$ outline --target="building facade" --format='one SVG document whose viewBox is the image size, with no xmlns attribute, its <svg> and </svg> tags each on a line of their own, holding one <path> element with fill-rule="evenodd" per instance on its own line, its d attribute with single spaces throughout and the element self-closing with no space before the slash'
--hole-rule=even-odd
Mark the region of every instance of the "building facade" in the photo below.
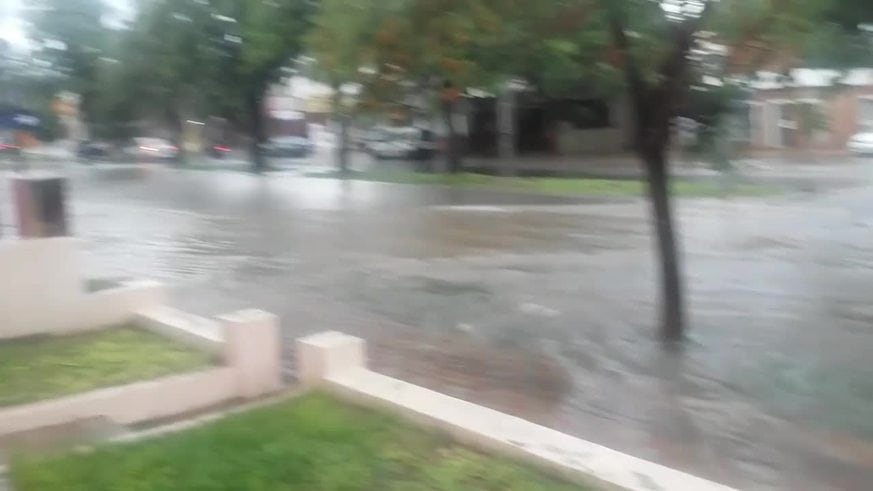
<svg viewBox="0 0 873 491">
<path fill-rule="evenodd" d="M 873 69 L 856 69 L 845 72 L 830 70 L 799 69 L 792 71 L 790 78 L 772 74 L 760 76 L 752 85 L 753 91 L 749 100 L 746 114 L 748 147 L 753 150 L 815 150 L 838 151 L 844 150 L 848 141 L 854 134 L 864 131 L 873 131 Z"/>
<path fill-rule="evenodd" d="M 512 155 L 552 155 L 559 156 L 620 154 L 629 150 L 633 147 L 632 113 L 625 97 L 605 98 L 546 98 L 531 92 L 519 92 L 508 105 L 499 97 L 488 96 L 469 99 L 469 152 L 475 155 L 494 156 L 506 154 L 500 150 L 501 138 L 508 137 Z"/>
</svg>

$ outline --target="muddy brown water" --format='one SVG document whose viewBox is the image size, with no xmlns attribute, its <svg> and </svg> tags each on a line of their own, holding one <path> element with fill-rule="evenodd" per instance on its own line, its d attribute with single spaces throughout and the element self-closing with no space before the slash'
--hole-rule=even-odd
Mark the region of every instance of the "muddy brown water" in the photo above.
<svg viewBox="0 0 873 491">
<path fill-rule="evenodd" d="M 84 268 L 92 278 L 152 277 L 169 283 L 174 303 L 195 313 L 212 314 L 256 306 L 280 314 L 286 339 L 333 328 L 368 338 L 377 370 L 542 423 L 623 451 L 744 489 L 817 490 L 868 490 L 873 479 L 873 241 L 873 188 L 861 186 L 836 193 L 757 200 L 691 200 L 680 203 L 692 332 L 681 350 L 667 350 L 655 339 L 657 310 L 649 224 L 643 201 L 575 200 L 431 187 L 409 187 L 284 176 L 260 178 L 242 174 L 91 169 L 74 173 L 70 186 L 73 231 L 87 241 Z M 11 232 L 8 188 L 0 189 L 0 222 L 5 236 Z"/>
</svg>

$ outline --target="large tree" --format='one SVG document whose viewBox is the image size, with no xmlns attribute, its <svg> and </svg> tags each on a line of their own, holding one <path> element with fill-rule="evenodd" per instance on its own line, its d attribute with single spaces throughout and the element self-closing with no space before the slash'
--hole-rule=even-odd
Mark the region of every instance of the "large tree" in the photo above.
<svg viewBox="0 0 873 491">
<path fill-rule="evenodd" d="M 679 112 L 694 77 L 695 63 L 692 51 L 702 41 L 718 43 L 727 54 L 724 58 L 725 73 L 739 57 L 748 61 L 743 68 L 750 70 L 772 58 L 795 52 L 801 38 L 814 30 L 814 20 L 821 17 L 824 2 L 816 0 L 640 0 L 601 0 L 598 4 L 607 14 L 607 24 L 616 49 L 635 117 L 635 147 L 646 169 L 653 222 L 656 230 L 661 277 L 662 307 L 661 332 L 664 339 L 675 342 L 683 337 L 686 323 L 683 297 L 682 272 L 673 208 L 670 197 L 668 152 L 671 143 L 672 123 Z"/>
<path fill-rule="evenodd" d="M 382 7 L 390 10 L 384 17 L 372 40 L 372 48 L 375 54 L 372 67 L 376 73 L 365 87 L 365 97 L 368 101 L 406 105 L 414 111 L 423 111 L 425 118 L 438 113 L 445 127 L 446 160 L 448 172 L 457 172 L 462 169 L 461 150 L 455 126 L 455 118 L 460 97 L 465 88 L 477 86 L 487 80 L 476 57 L 478 43 L 488 38 L 497 27 L 491 23 L 495 18 L 490 7 L 490 0 L 386 0 Z"/>
<path fill-rule="evenodd" d="M 327 83 L 333 91 L 332 108 L 333 119 L 338 125 L 336 152 L 336 163 L 339 170 L 344 173 L 348 170 L 349 131 L 356 107 L 346 96 L 345 91 L 358 88 L 367 81 L 372 74 L 366 69 L 374 63 L 373 44 L 374 36 L 387 11 L 385 2 L 377 0 L 322 0 L 319 12 L 314 21 L 314 25 L 307 38 L 308 53 L 314 57 L 316 61 L 309 74 Z"/>
<path fill-rule="evenodd" d="M 186 119 L 206 117 L 209 111 L 206 95 L 215 82 L 217 53 L 211 33 L 215 23 L 214 12 L 209 3 L 196 0 L 153 0 L 143 4 L 135 22 L 128 32 L 118 57 L 119 65 L 107 73 L 110 83 L 106 87 L 107 110 L 120 112 L 132 106 L 138 116 L 162 122 L 171 130 L 172 138 L 180 151 L 180 159 L 184 161 L 183 130 Z"/>
<path fill-rule="evenodd" d="M 686 325 L 681 261 L 670 192 L 668 158 L 675 118 L 688 108 L 689 89 L 700 77 L 701 68 L 715 73 L 717 78 L 726 79 L 741 71 L 750 72 L 776 59 L 782 66 L 796 61 L 830 2 L 818 0 L 564 0 L 560 2 L 541 2 L 534 0 L 507 0 L 502 10 L 499 36 L 479 58 L 495 57 L 491 64 L 499 67 L 503 58 L 504 75 L 517 75 L 550 92 L 583 91 L 588 95 L 599 92 L 606 85 L 625 91 L 629 99 L 634 122 L 634 149 L 645 168 L 661 273 L 661 336 L 675 342 L 683 337 Z M 701 56 L 707 45 L 721 53 L 718 57 Z M 617 73 L 623 83 L 609 84 Z"/>
<path fill-rule="evenodd" d="M 113 32 L 105 26 L 104 20 L 110 13 L 109 7 L 101 0 L 34 0 L 25 11 L 32 26 L 30 36 L 34 43 L 33 54 L 42 61 L 50 63 L 52 69 L 63 76 L 63 81 L 57 87 L 77 93 L 81 96 L 80 108 L 85 118 L 92 124 L 100 118 L 96 108 L 100 94 L 100 66 L 111 40 Z"/>
<path fill-rule="evenodd" d="M 141 3 L 139 13 L 120 44 L 119 65 L 108 71 L 106 79 L 115 85 L 104 87 L 105 105 L 115 113 L 161 121 L 171 130 L 180 149 L 184 122 L 190 118 L 223 117 L 249 137 L 253 169 L 260 172 L 266 166 L 258 146 L 266 140 L 264 97 L 271 83 L 279 79 L 282 68 L 291 64 L 301 52 L 303 38 L 315 7 L 310 0 L 151 0 Z"/>
<path fill-rule="evenodd" d="M 317 2 L 310 0 L 223 0 L 214 2 L 220 19 L 227 19 L 221 38 L 229 44 L 223 52 L 217 87 L 212 100 L 217 112 L 249 136 L 253 170 L 258 173 L 266 169 L 266 163 L 259 149 L 266 139 L 264 97 L 270 85 L 279 79 L 282 67 L 290 67 L 303 52 L 305 36 L 310 27 L 317 8 Z"/>
</svg>

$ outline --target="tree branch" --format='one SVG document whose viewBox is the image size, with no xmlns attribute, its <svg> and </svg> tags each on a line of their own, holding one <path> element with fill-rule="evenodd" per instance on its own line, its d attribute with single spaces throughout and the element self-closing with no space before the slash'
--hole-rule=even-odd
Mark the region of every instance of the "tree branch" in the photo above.
<svg viewBox="0 0 873 491">
<path fill-rule="evenodd" d="M 643 107 L 645 96 L 648 91 L 648 86 L 635 60 L 630 52 L 630 42 L 626 32 L 627 23 L 626 14 L 623 7 L 616 1 L 607 0 L 607 5 L 609 24 L 613 40 L 615 44 L 622 56 L 625 65 L 624 69 L 625 75 L 634 102 L 638 109 Z"/>
<path fill-rule="evenodd" d="M 717 2 L 711 0 L 706 2 L 702 12 L 697 17 L 686 20 L 678 24 L 673 31 L 673 48 L 671 53 L 659 70 L 659 74 L 663 77 L 663 83 L 667 83 L 680 80 L 684 77 L 684 72 L 688 64 L 687 58 L 693 44 L 695 34 L 700 31 L 701 27 L 712 11 Z"/>
</svg>

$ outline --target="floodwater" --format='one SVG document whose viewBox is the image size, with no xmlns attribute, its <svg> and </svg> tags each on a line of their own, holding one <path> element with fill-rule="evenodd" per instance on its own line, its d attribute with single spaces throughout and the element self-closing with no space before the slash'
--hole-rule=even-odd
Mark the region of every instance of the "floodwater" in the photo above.
<svg viewBox="0 0 873 491">
<path fill-rule="evenodd" d="M 656 272 L 645 203 L 639 200 L 579 200 L 432 187 L 411 187 L 277 175 L 261 177 L 230 173 L 108 167 L 73 171 L 70 186 L 73 234 L 86 240 L 85 271 L 93 277 L 150 277 L 170 284 L 175 305 L 208 316 L 254 306 L 280 314 L 286 339 L 324 330 L 340 330 L 368 338 L 376 370 L 518 415 L 630 453 L 743 489 L 816 490 L 868 490 L 873 479 L 873 226 L 873 188 L 861 173 L 856 186 L 831 192 L 752 200 L 686 200 L 679 203 L 690 308 L 690 337 L 681 349 L 666 350 L 657 340 Z M 0 232 L 11 235 L 8 186 L 0 186 Z"/>
</svg>

